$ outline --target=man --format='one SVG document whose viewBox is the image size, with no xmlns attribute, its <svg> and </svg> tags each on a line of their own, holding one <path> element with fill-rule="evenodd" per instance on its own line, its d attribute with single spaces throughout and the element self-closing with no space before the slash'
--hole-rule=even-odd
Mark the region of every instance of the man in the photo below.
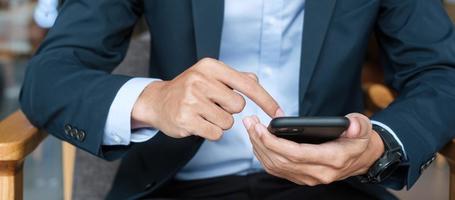
<svg viewBox="0 0 455 200">
<path fill-rule="evenodd" d="M 95 155 L 110 160 L 124 156 L 108 199 L 163 198 L 292 199 L 371 199 L 394 199 L 383 186 L 394 188 L 411 187 L 439 149 L 452 138 L 455 128 L 452 117 L 455 110 L 455 36 L 454 27 L 445 13 L 439 0 L 305 0 L 294 1 L 174 0 L 150 1 L 128 0 L 67 0 L 62 6 L 56 22 L 34 58 L 30 62 L 21 96 L 22 109 L 34 125 Z M 347 114 L 351 124 L 340 139 L 319 145 L 299 144 L 275 137 L 265 129 L 271 117 L 286 115 L 315 116 L 340 116 Z M 358 113 L 363 110 L 360 82 L 360 73 L 367 41 L 373 31 L 378 37 L 384 57 L 386 80 L 400 93 L 394 103 L 369 119 Z M 142 13 L 147 20 L 152 38 L 151 46 L 150 79 L 109 74 L 124 56 L 134 24 Z"/>
</svg>

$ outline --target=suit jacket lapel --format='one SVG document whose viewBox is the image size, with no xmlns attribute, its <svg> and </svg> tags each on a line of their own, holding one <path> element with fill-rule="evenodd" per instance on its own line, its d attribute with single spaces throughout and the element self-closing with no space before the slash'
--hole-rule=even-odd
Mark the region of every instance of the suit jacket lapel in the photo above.
<svg viewBox="0 0 455 200">
<path fill-rule="evenodd" d="M 219 52 L 220 42 L 224 11 L 224 0 L 192 0 L 193 19 L 196 44 L 197 58 L 199 59 L 206 57 L 218 58 Z M 148 152 L 171 152 L 171 155 L 181 155 L 181 158 L 172 159 L 168 159 L 166 163 L 170 174 L 174 175 L 181 167 L 193 157 L 204 140 L 200 137 L 192 136 L 182 139 L 173 139 L 168 137 L 163 134 L 159 134 L 157 139 L 136 146 L 136 149 L 140 148 L 141 150 L 135 151 L 143 157 L 140 161 L 144 163 L 148 166 L 148 169 L 155 169 L 156 166 L 154 160 L 148 159 Z M 159 177 L 158 180 L 165 181 L 170 178 L 169 173 L 152 174 L 155 172 L 162 172 L 158 170 L 150 170 L 150 174 L 145 177 Z M 136 156 L 133 152 L 129 154 Z"/>
<path fill-rule="evenodd" d="M 337 0 L 306 0 L 305 7 L 304 28 L 303 32 L 300 76 L 299 96 L 300 110 L 300 115 L 303 115 L 307 113 L 309 106 L 303 106 L 308 104 L 304 104 L 305 96 L 307 90 L 315 67 L 317 63 L 325 37 L 332 15 Z"/>
<path fill-rule="evenodd" d="M 306 0 L 303 36 L 302 41 L 302 46 L 299 93 L 300 113 L 302 115 L 308 111 L 309 106 L 304 106 L 310 104 L 304 104 L 305 96 L 307 90 L 314 70 L 316 66 L 330 21 L 336 4 L 336 0 Z M 218 59 L 220 47 L 222 28 L 224 13 L 224 0 L 192 0 L 193 19 L 196 45 L 197 58 L 210 57 Z"/>
<path fill-rule="evenodd" d="M 192 0 L 193 22 L 194 23 L 197 58 L 200 59 L 204 57 L 209 57 L 218 59 L 219 55 L 222 26 L 224 14 L 224 0 Z"/>
</svg>

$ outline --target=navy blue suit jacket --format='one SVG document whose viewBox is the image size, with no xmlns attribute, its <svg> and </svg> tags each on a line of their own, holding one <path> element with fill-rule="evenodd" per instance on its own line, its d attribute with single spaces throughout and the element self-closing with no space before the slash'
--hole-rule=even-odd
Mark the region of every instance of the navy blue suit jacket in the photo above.
<svg viewBox="0 0 455 200">
<path fill-rule="evenodd" d="M 151 193 L 164 184 L 194 155 L 203 140 L 197 137 L 178 139 L 170 138 L 161 133 L 151 140 L 136 145 L 106 147 L 102 145 L 103 131 L 109 108 L 119 88 L 132 77 L 109 74 L 124 58 L 133 28 L 139 17 L 144 15 L 152 36 L 151 46 L 150 77 L 170 80 L 204 57 L 218 58 L 224 7 L 223 0 L 66 0 L 60 9 L 60 15 L 36 54 L 29 63 L 20 99 L 23 111 L 32 123 L 53 135 L 93 154 L 106 159 L 114 159 L 125 155 L 115 181 L 110 197 L 139 197 Z M 377 35 L 383 56 L 386 80 L 400 95 L 389 107 L 373 116 L 373 119 L 384 123 L 393 129 L 404 144 L 409 159 L 391 178 L 396 187 L 410 186 L 415 183 L 421 172 L 421 168 L 455 133 L 455 28 L 438 0 L 307 0 L 305 11 L 305 25 L 303 33 L 302 51 L 299 101 L 301 116 L 322 115 L 344 115 L 351 112 L 361 112 L 363 108 L 360 75 L 368 40 L 373 33 Z M 87 137 L 82 141 L 68 136 L 64 130 L 67 124 L 85 132 Z"/>
</svg>

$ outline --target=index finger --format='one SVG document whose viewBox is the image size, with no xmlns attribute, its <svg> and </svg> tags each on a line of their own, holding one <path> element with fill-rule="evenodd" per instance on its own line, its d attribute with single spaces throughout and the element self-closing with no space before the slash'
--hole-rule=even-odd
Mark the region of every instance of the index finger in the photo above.
<svg viewBox="0 0 455 200">
<path fill-rule="evenodd" d="M 220 70 L 214 70 L 210 72 L 215 75 L 215 79 L 225 84 L 231 88 L 245 95 L 255 103 L 266 113 L 271 117 L 275 117 L 275 115 L 279 107 L 278 103 L 274 99 L 259 83 L 248 75 L 244 73 L 239 72 L 233 69 L 221 62 L 216 62 Z"/>
</svg>

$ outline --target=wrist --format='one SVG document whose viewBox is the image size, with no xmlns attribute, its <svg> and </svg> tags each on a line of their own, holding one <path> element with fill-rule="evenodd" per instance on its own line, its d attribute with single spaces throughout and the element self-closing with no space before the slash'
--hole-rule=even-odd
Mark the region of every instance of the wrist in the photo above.
<svg viewBox="0 0 455 200">
<path fill-rule="evenodd" d="M 382 154 L 379 159 L 376 160 L 373 165 L 371 165 L 365 175 L 359 176 L 361 182 L 366 183 L 379 183 L 383 181 L 393 174 L 394 172 L 399 166 L 401 162 L 402 152 L 400 146 L 392 135 L 383 128 L 377 125 L 373 125 L 373 129 L 378 137 L 379 136 L 383 143 L 383 147 L 384 149 Z"/>
<path fill-rule="evenodd" d="M 385 148 L 384 143 L 382 139 L 379 135 L 375 130 L 372 130 L 371 142 L 374 149 L 373 158 L 373 163 L 381 157 L 384 153 L 385 152 Z"/>
<path fill-rule="evenodd" d="M 367 161 L 363 171 L 366 173 L 373 165 L 376 161 L 380 159 L 380 158 L 384 153 L 385 149 L 384 144 L 381 138 L 377 132 L 373 130 L 371 130 L 371 134 L 370 141 L 369 143 L 367 153 L 364 155 L 366 156 L 368 161 Z"/>
<path fill-rule="evenodd" d="M 131 117 L 131 128 L 133 129 L 137 128 L 152 127 L 157 128 L 157 121 L 159 115 L 160 93 L 165 84 L 165 81 L 154 81 L 146 86 L 135 103 L 132 110 Z"/>
</svg>

